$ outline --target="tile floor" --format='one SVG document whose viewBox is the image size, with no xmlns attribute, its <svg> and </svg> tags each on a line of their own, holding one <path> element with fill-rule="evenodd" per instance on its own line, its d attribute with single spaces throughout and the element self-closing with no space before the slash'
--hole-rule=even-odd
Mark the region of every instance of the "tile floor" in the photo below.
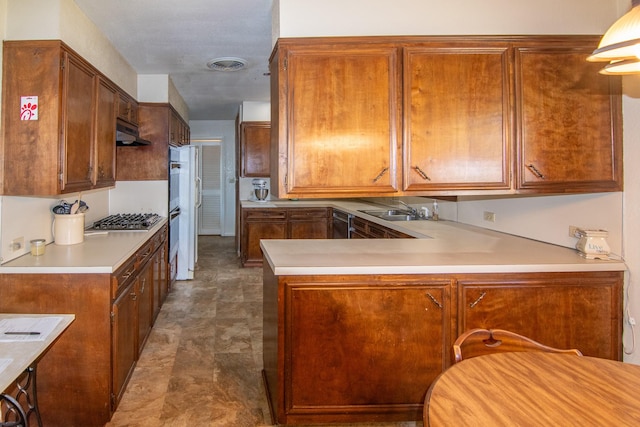
<svg viewBox="0 0 640 427">
<path fill-rule="evenodd" d="M 116 413 L 105 427 L 218 427 L 254 427 L 271 425 L 270 417 L 261 379 L 262 357 L 262 268 L 241 269 L 236 254 L 234 237 L 201 236 L 199 240 L 199 260 L 195 279 L 176 283 L 161 310 Z M 351 424 L 368 427 L 422 427 L 422 422 Z"/>
</svg>

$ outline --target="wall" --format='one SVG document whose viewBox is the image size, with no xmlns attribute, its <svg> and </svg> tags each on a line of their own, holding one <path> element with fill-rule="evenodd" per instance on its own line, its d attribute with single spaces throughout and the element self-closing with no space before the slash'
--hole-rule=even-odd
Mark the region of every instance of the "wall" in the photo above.
<svg viewBox="0 0 640 427">
<path fill-rule="evenodd" d="M 235 121 L 203 120 L 191 120 L 189 123 L 191 131 L 191 144 L 196 144 L 201 143 L 209 139 L 222 139 L 222 165 L 224 176 L 223 178 L 224 188 L 221 188 L 222 200 L 221 200 L 223 212 L 221 220 L 221 235 L 226 236 L 235 236 L 235 181 L 236 177 L 235 172 L 236 167 L 235 150 Z"/>
<path fill-rule="evenodd" d="M 535 2 L 515 2 L 511 0 L 460 0 L 453 2 L 440 2 L 417 0 L 369 0 L 365 7 L 358 0 L 328 0 L 321 2 L 310 0 L 274 0 L 274 40 L 278 37 L 308 37 L 315 36 L 443 34 L 602 34 L 618 18 L 631 8 L 630 0 L 542 0 Z M 640 171 L 636 166 L 640 153 L 637 142 L 640 138 L 640 75 L 623 78 L 624 94 L 623 108 L 624 120 L 624 167 L 625 191 L 621 193 L 518 198 L 462 198 L 457 204 L 457 214 L 460 221 L 573 248 L 576 241 L 568 236 L 568 225 L 574 225 L 587 228 L 603 228 L 609 231 L 609 243 L 614 253 L 624 258 L 630 273 L 625 302 L 629 316 L 640 320 L 640 292 L 635 277 L 640 276 L 640 230 Z M 640 364 L 640 354 L 633 346 L 632 328 L 625 322 L 625 361 Z M 488 223 L 482 219 L 484 210 L 496 213 L 496 223 Z"/>
</svg>

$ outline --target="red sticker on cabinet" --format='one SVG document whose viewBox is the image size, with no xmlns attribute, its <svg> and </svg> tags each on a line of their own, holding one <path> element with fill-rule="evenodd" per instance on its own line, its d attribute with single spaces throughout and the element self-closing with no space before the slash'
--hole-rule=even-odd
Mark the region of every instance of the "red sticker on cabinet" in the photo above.
<svg viewBox="0 0 640 427">
<path fill-rule="evenodd" d="M 23 96 L 21 97 L 20 120 L 38 120 L 38 96 Z"/>
</svg>

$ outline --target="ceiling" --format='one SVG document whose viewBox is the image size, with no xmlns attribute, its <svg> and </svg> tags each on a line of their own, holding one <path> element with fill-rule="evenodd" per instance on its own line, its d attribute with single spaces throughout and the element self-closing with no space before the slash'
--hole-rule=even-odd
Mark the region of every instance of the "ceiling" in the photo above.
<svg viewBox="0 0 640 427">
<path fill-rule="evenodd" d="M 107 0 L 75 0 L 80 9 L 92 20 L 113 45 L 139 74 L 168 74 L 189 108 L 189 120 L 234 120 L 242 101 L 269 102 L 268 58 L 271 52 L 271 0 Z M 238 57 L 247 61 L 247 68 L 234 72 L 209 70 L 206 65 L 210 60 L 219 57 Z"/>
</svg>

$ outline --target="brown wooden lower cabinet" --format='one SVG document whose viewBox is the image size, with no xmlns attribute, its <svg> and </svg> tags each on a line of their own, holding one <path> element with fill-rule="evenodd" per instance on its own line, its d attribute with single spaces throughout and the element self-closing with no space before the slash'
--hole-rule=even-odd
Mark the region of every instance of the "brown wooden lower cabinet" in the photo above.
<svg viewBox="0 0 640 427">
<path fill-rule="evenodd" d="M 468 329 L 477 327 L 510 329 L 552 346 L 578 348 L 587 356 L 621 360 L 622 308 L 623 272 L 609 272 L 417 275 L 276 276 L 268 266 L 264 271 L 264 332 L 263 353 L 265 386 L 275 422 L 282 424 L 293 424 L 400 421 L 421 420 L 425 394 L 432 381 L 452 363 L 451 346 L 456 336 Z"/>
<path fill-rule="evenodd" d="M 113 274 L 0 274 L 0 311 L 7 313 L 75 314 L 76 319 L 38 364 L 38 402 L 44 426 L 87 427 L 101 427 L 109 421 L 123 394 L 146 336 L 150 329 L 153 316 L 153 300 L 161 287 L 165 296 L 168 289 L 167 258 L 167 226 L 150 237 L 151 245 L 146 244 Z M 153 275 L 155 262 L 163 263 L 164 283 L 159 283 Z"/>
</svg>

